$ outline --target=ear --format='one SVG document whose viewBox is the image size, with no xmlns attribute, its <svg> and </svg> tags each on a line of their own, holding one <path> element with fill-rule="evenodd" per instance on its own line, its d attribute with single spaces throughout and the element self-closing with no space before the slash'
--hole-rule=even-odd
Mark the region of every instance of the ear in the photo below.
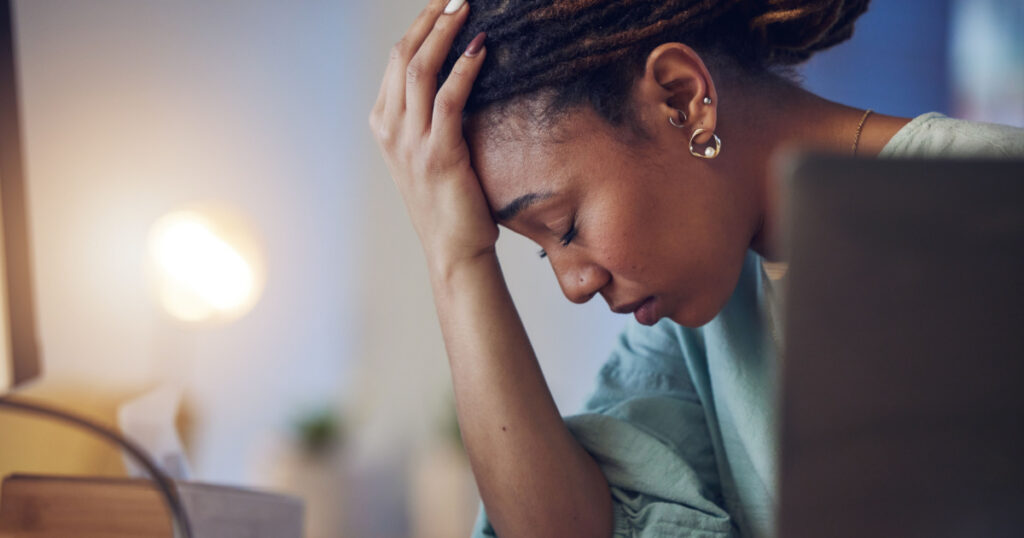
<svg viewBox="0 0 1024 538">
<path fill-rule="evenodd" d="M 694 140 L 701 145 L 710 141 L 717 125 L 718 96 L 712 78 L 701 58 L 692 48 L 680 43 L 665 43 L 657 47 L 648 55 L 644 72 L 638 83 L 639 98 L 648 106 L 653 106 L 657 114 L 662 117 L 666 128 L 674 128 L 667 122 L 670 116 L 677 122 L 682 122 L 679 111 L 684 111 L 687 116 L 685 133 L 687 137 L 698 127 L 706 130 Z M 706 97 L 711 99 L 711 104 L 704 103 Z"/>
</svg>

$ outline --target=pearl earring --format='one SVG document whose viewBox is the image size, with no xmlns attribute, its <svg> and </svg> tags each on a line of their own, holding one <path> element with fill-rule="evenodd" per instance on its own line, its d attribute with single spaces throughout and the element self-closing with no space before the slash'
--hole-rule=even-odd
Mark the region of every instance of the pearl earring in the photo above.
<svg viewBox="0 0 1024 538">
<path fill-rule="evenodd" d="M 710 105 L 712 101 L 710 97 L 706 96 L 705 98 L 704 96 L 703 103 L 706 105 Z"/>
<path fill-rule="evenodd" d="M 715 159 L 720 153 L 722 144 L 720 138 L 712 132 L 712 140 L 714 144 L 706 147 L 703 152 L 698 152 L 694 146 L 696 137 L 701 134 L 708 131 L 702 128 L 699 128 L 694 130 L 690 138 L 689 149 L 692 156 L 704 159 Z"/>
</svg>

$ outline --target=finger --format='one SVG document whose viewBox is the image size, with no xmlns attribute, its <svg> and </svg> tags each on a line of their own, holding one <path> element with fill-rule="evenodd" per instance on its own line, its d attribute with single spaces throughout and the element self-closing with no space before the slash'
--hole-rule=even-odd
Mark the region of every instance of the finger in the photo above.
<svg viewBox="0 0 1024 538">
<path fill-rule="evenodd" d="M 406 71 L 406 94 L 407 120 L 412 128 L 418 128 L 425 132 L 429 127 L 432 108 L 437 89 L 437 76 L 445 60 L 460 29 L 468 16 L 469 9 L 468 4 L 460 6 L 454 13 L 441 16 L 436 22 L 434 27 L 410 62 Z"/>
<path fill-rule="evenodd" d="M 451 73 L 437 93 L 434 104 L 431 125 L 431 136 L 441 143 L 454 145 L 460 143 L 463 137 L 462 126 L 462 113 L 487 53 L 484 43 L 487 35 L 481 31 L 470 43 L 454 65 Z"/>
<path fill-rule="evenodd" d="M 383 90 L 385 94 L 385 109 L 389 111 L 393 110 L 399 112 L 405 110 L 405 72 L 409 62 L 433 28 L 438 18 L 442 13 L 448 0 L 431 0 L 424 10 L 419 14 L 402 38 L 391 49 L 389 62 L 386 70 L 384 79 L 387 89 Z"/>
</svg>

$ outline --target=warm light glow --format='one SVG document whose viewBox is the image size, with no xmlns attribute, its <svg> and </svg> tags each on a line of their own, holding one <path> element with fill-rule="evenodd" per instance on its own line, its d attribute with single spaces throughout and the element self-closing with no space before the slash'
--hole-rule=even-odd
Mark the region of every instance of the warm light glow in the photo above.
<svg viewBox="0 0 1024 538">
<path fill-rule="evenodd" d="M 149 252 L 156 278 L 157 294 L 161 304 L 173 316 L 184 321 L 197 322 L 218 319 L 223 320 L 236 318 L 245 313 L 256 301 L 260 285 L 258 258 L 244 229 L 229 226 L 195 210 L 180 210 L 166 215 L 155 223 L 149 237 Z"/>
</svg>

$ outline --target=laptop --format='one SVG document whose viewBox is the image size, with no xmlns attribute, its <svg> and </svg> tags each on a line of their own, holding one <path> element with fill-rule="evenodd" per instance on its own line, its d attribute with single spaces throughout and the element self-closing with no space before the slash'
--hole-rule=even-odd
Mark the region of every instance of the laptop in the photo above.
<svg viewBox="0 0 1024 538">
<path fill-rule="evenodd" d="M 1016 537 L 1024 534 L 1024 160 L 865 160 L 823 155 L 806 155 L 792 162 L 784 182 L 784 238 L 789 260 L 783 310 L 785 345 L 779 378 L 779 483 L 777 537 Z"/>
</svg>

